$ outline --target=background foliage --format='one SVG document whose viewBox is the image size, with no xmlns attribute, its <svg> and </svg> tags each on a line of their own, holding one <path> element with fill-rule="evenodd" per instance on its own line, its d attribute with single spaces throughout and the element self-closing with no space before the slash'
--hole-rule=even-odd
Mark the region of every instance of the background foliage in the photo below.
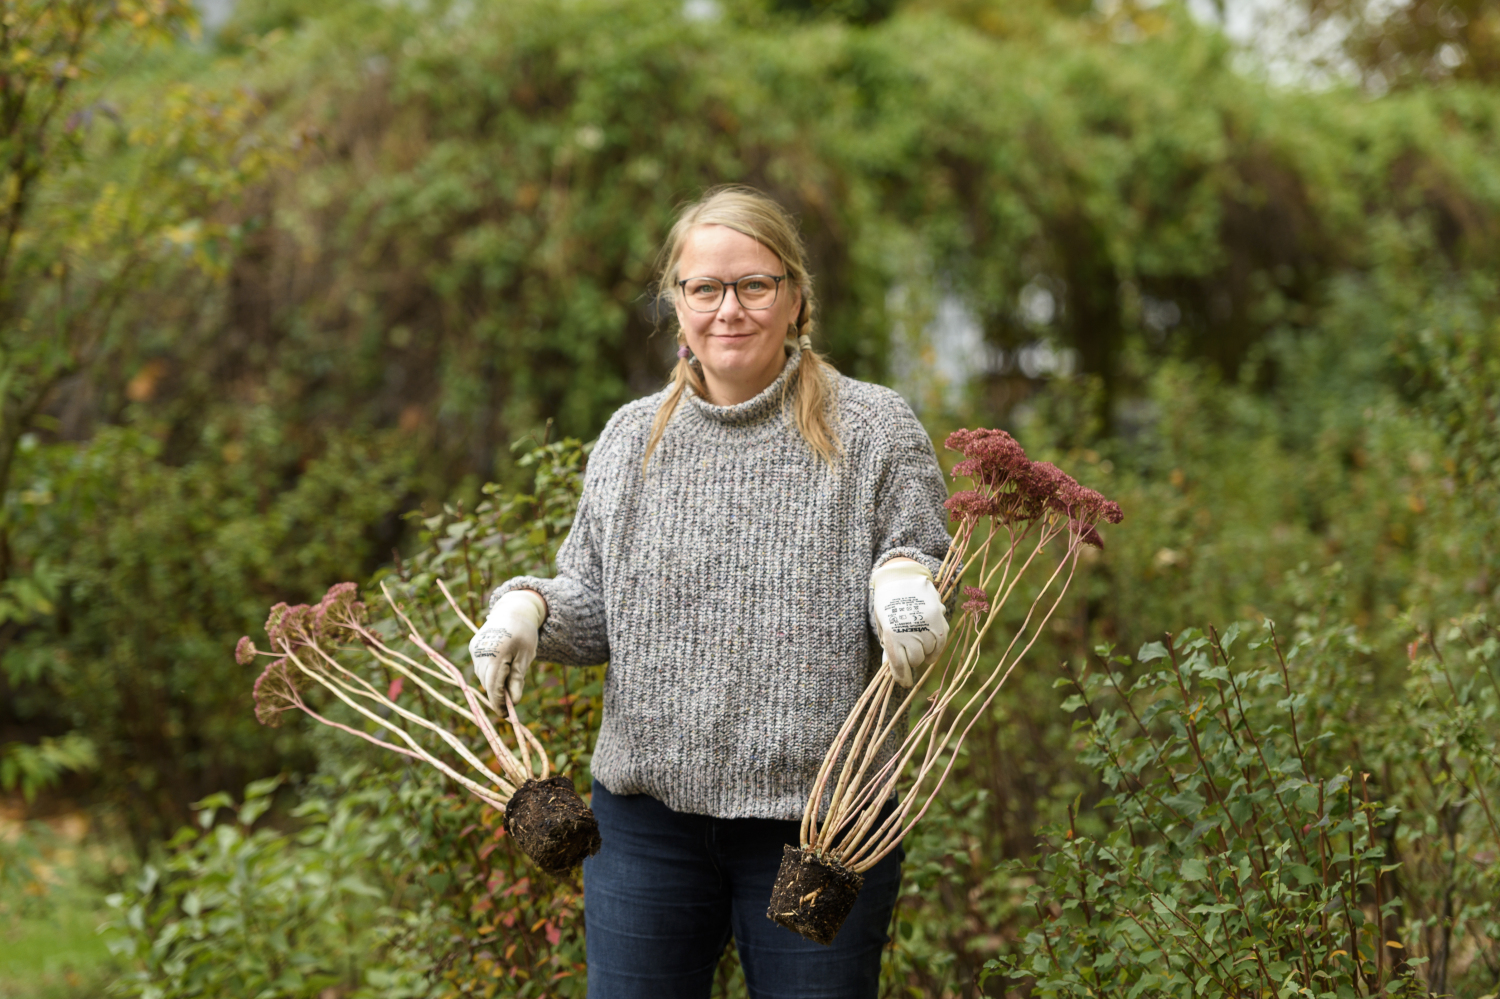
<svg viewBox="0 0 1500 999">
<path fill-rule="evenodd" d="M 1500 592 L 1500 314 L 1495 283 L 1500 176 L 1491 12 L 1482 3 L 1289 4 L 1286 9 L 1352 26 L 1335 53 L 1356 84 L 1276 86 L 1233 43 L 1174 4 L 592 0 L 490 4 L 245 1 L 201 35 L 185 5 L 23 0 L 0 17 L 0 162 L 6 175 L 0 290 L 0 783 L 47 808 L 64 793 L 116 819 L 139 859 L 128 878 L 107 865 L 94 875 L 115 897 L 120 988 L 146 996 L 265 989 L 289 995 L 505 990 L 562 995 L 581 986 L 576 889 L 531 879 L 479 808 L 301 726 L 260 729 L 228 648 L 279 600 L 308 600 L 339 579 L 397 578 L 456 643 L 463 635 L 431 597 L 435 574 L 476 595 L 506 575 L 544 568 L 566 523 L 582 451 L 552 438 L 591 439 L 617 405 L 658 387 L 673 353 L 645 295 L 655 251 L 676 204 L 716 181 L 761 185 L 800 215 L 820 285 L 820 345 L 844 372 L 899 386 L 938 438 L 958 424 L 1002 426 L 1127 509 L 1032 661 L 970 744 L 963 774 L 913 841 L 885 979 L 893 995 L 1072 994 L 1209 960 L 1180 920 L 1138 903 L 1147 882 L 1169 911 L 1244 886 L 1220 865 L 1281 847 L 1343 898 L 1354 949 L 1329 934 L 1310 894 L 1200 915 L 1262 928 L 1232 945 L 1268 973 L 1294 924 L 1349 966 L 1314 992 L 1371 988 L 1357 962 L 1435 992 L 1477 996 L 1500 990 L 1495 920 L 1495 601 Z M 580 779 L 585 775 L 597 676 L 558 671 L 531 706 Z M 1234 666 L 1197 647 L 1175 695 L 1148 643 L 1244 621 Z M 7 839 L 0 876 L 44 900 L 46 866 L 27 838 Z M 1305 730 L 1293 788 L 1265 775 L 1287 750 L 1286 697 Z M 1311 786 L 1343 780 L 1344 805 L 1309 810 L 1324 833 L 1288 820 Z M 1193 714 L 1231 676 L 1247 683 L 1244 711 Z M 1248 645 L 1268 617 L 1280 623 L 1288 672 Z M 1210 832 L 1243 802 L 1252 852 Z M 1165 810 L 1145 789 L 1194 780 L 1200 798 Z M 1324 834 L 1356 837 L 1346 859 L 1301 857 Z M 1090 708 L 1053 689 L 1063 662 L 1089 693 Z M 253 898 L 278 910 L 278 937 L 243 917 Z M 1082 673 L 1123 677 L 1099 701 Z M 1293 865 L 1275 883 L 1293 892 L 1313 884 Z M 1109 755 L 1145 759 L 1128 782 Z M 1235 755 L 1254 734 L 1268 758 Z"/>
</svg>

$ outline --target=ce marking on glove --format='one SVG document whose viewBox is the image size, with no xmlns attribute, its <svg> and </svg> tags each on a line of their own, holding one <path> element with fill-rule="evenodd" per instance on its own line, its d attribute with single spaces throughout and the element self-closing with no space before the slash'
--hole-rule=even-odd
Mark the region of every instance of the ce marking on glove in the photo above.
<svg viewBox="0 0 1500 999">
<path fill-rule="evenodd" d="M 931 631 L 922 609 L 922 600 L 917 597 L 896 597 L 886 603 L 884 609 L 886 618 L 892 632 L 903 633 Z"/>
</svg>

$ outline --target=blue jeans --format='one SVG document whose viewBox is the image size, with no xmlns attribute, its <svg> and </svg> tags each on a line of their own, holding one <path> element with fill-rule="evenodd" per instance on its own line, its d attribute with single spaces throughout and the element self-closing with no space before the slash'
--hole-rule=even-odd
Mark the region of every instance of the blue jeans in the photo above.
<svg viewBox="0 0 1500 999">
<path fill-rule="evenodd" d="M 589 998 L 604 999 L 708 999 L 718 962 L 731 937 L 735 941 L 751 997 L 762 999 L 876 999 L 881 958 L 900 884 L 902 852 L 899 847 L 869 871 L 854 908 L 831 946 L 824 947 L 772 922 L 765 915 L 785 844 L 799 842 L 799 822 L 763 819 L 725 819 L 675 812 L 649 795 L 614 795 L 595 780 L 592 801 L 603 841 L 601 851 L 583 863 Z"/>
</svg>

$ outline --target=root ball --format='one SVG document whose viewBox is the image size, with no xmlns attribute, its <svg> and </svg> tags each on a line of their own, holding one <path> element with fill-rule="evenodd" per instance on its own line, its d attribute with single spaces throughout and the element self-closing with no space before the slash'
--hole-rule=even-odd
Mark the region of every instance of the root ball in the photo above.
<svg viewBox="0 0 1500 999">
<path fill-rule="evenodd" d="M 529 780 L 519 787 L 508 803 L 502 821 L 504 827 L 522 849 L 544 872 L 557 877 L 565 876 L 586 857 L 597 853 L 603 844 L 595 816 L 574 789 L 571 779 L 562 774 L 543 780 Z"/>
<path fill-rule="evenodd" d="M 852 909 L 865 878 L 830 858 L 819 856 L 811 851 L 785 845 L 783 860 L 774 884 L 767 916 L 778 924 L 822 945 L 830 945 Z"/>
</svg>

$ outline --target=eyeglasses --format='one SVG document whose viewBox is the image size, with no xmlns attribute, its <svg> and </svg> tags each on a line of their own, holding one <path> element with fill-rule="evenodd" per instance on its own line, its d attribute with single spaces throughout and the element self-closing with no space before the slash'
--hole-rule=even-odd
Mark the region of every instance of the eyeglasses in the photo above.
<svg viewBox="0 0 1500 999">
<path fill-rule="evenodd" d="M 733 288 L 738 302 L 745 310 L 758 311 L 770 308 L 777 299 L 780 283 L 786 278 L 785 274 L 779 276 L 762 274 L 746 276 L 731 282 L 724 282 L 710 277 L 696 277 L 678 281 L 678 285 L 682 290 L 684 302 L 691 311 L 704 313 L 717 311 L 721 307 L 728 289 Z"/>
</svg>

